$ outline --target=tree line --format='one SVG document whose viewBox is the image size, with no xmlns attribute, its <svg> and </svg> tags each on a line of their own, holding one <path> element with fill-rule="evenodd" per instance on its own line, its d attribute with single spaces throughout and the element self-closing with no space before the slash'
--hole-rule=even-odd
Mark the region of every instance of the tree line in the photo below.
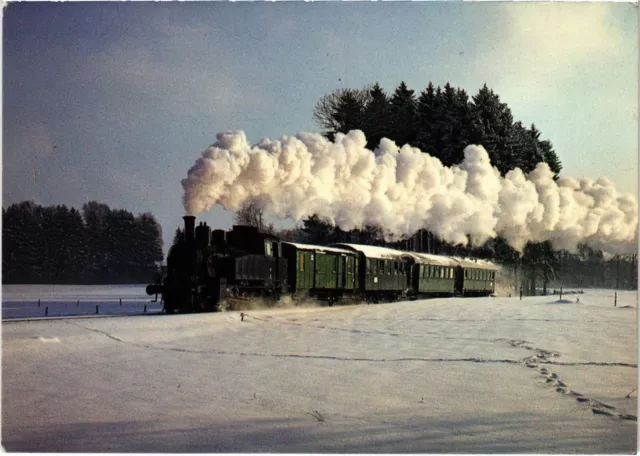
<svg viewBox="0 0 640 456">
<path fill-rule="evenodd" d="M 394 140 L 398 146 L 409 144 L 439 159 L 446 167 L 462 162 L 464 148 L 470 144 L 480 144 L 485 147 L 493 164 L 503 174 L 517 167 L 526 173 L 533 170 L 538 162 L 546 162 L 557 175 L 563 167 L 550 141 L 541 139 L 541 133 L 533 124 L 529 127 L 524 126 L 521 121 L 515 121 L 508 105 L 500 100 L 499 95 L 485 85 L 471 98 L 464 89 L 452 87 L 448 82 L 442 88 L 431 83 L 416 97 L 415 91 L 402 82 L 390 96 L 378 84 L 362 89 L 340 89 L 327 94 L 320 99 L 313 110 L 313 117 L 323 130 L 323 135 L 332 141 L 337 133 L 345 133 L 354 129 L 362 129 L 368 141 L 367 147 L 372 150 L 376 148 L 383 137 Z"/>
<path fill-rule="evenodd" d="M 159 264 L 163 259 L 162 228 L 151 213 L 144 213 L 134 216 L 131 212 L 121 209 L 112 209 L 107 205 L 93 200 L 84 204 L 80 210 L 65 205 L 47 206 L 38 205 L 31 201 L 24 201 L 2 209 L 2 283 L 88 284 L 141 283 L 151 280 Z"/>
</svg>

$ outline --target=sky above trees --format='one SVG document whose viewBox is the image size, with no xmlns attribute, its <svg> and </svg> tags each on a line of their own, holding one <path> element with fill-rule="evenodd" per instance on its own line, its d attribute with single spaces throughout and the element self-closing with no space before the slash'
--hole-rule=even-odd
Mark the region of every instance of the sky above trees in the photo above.
<svg viewBox="0 0 640 456">
<path fill-rule="evenodd" d="M 168 246 L 183 214 L 181 178 L 220 131 L 243 129 L 251 142 L 322 129 L 313 120 L 313 107 L 323 95 L 340 88 L 356 88 L 377 82 L 389 93 L 402 81 L 419 92 L 431 81 L 438 86 L 448 82 L 474 95 L 486 83 L 525 125 L 535 124 L 552 143 L 563 164 L 562 174 L 574 177 L 609 177 L 620 190 L 637 194 L 638 9 L 627 3 L 566 4 L 444 3 L 141 3 L 12 3 L 5 7 L 3 19 L 3 205 L 30 199 L 42 205 L 61 204 L 78 207 L 92 199 L 137 213 L 150 211 L 158 217 Z M 234 216 L 217 208 L 201 217 L 213 226 L 228 228 Z"/>
</svg>

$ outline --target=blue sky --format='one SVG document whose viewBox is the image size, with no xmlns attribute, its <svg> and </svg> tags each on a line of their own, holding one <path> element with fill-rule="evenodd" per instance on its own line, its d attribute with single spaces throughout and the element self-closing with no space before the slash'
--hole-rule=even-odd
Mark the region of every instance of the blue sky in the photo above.
<svg viewBox="0 0 640 456">
<path fill-rule="evenodd" d="M 3 206 L 28 199 L 44 205 L 61 204 L 78 207 L 93 199 L 136 213 L 150 211 L 159 218 L 168 244 L 183 215 L 181 181 L 200 153 L 215 140 L 216 132 L 242 128 L 251 142 L 320 129 L 312 119 L 312 109 L 321 96 L 341 87 L 358 88 L 377 82 L 389 93 L 403 80 L 418 93 L 430 82 L 442 86 L 448 81 L 474 95 L 485 82 L 508 104 L 517 120 L 536 125 L 545 139 L 551 140 L 564 166 L 562 174 L 575 177 L 609 177 L 620 190 L 637 194 L 638 166 L 638 8 L 628 3 L 328 3 L 185 3 L 181 2 L 11 3 L 3 11 Z M 200 217 L 215 227 L 230 227 L 233 215 L 216 208 Z"/>
</svg>

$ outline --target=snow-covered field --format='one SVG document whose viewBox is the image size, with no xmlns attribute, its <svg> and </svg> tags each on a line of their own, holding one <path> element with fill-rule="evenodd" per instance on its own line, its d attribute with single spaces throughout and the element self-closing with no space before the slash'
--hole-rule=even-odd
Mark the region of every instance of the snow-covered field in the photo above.
<svg viewBox="0 0 640 456">
<path fill-rule="evenodd" d="M 618 292 L 617 308 L 613 306 L 613 290 L 586 290 L 583 295 L 535 297 L 523 298 L 438 299 L 399 303 L 322 308 L 286 308 L 249 311 L 243 322 L 238 312 L 120 318 L 55 319 L 30 321 L 5 321 L 2 325 L 2 443 L 9 452 L 194 452 L 401 453 L 405 452 L 516 453 L 633 453 L 637 445 L 637 351 L 637 293 Z"/>
<path fill-rule="evenodd" d="M 2 318 L 6 319 L 84 315 L 96 315 L 96 305 L 99 315 L 127 315 L 144 313 L 145 304 L 149 313 L 158 313 L 163 308 L 160 302 L 150 302 L 151 298 L 145 294 L 145 285 L 105 285 L 99 286 L 77 285 L 2 285 Z"/>
</svg>

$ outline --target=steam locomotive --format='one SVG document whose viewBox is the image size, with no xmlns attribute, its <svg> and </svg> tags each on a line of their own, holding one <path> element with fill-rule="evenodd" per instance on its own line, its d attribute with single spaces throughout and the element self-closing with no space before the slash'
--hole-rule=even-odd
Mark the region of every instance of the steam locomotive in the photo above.
<svg viewBox="0 0 640 456">
<path fill-rule="evenodd" d="M 147 286 L 147 295 L 162 295 L 166 312 L 206 312 L 222 310 L 229 300 L 258 297 L 276 301 L 285 294 L 295 301 L 311 298 L 331 304 L 343 300 L 378 302 L 382 300 L 413 299 L 432 296 L 487 296 L 495 293 L 495 279 L 499 268 L 490 262 L 404 251 L 381 247 L 345 243 L 323 246 L 281 241 L 277 237 L 260 232 L 254 227 L 235 225 L 231 231 L 213 230 L 203 222 L 195 227 L 195 216 L 184 216 L 184 241 L 174 245 L 168 253 L 166 276 Z"/>
</svg>

